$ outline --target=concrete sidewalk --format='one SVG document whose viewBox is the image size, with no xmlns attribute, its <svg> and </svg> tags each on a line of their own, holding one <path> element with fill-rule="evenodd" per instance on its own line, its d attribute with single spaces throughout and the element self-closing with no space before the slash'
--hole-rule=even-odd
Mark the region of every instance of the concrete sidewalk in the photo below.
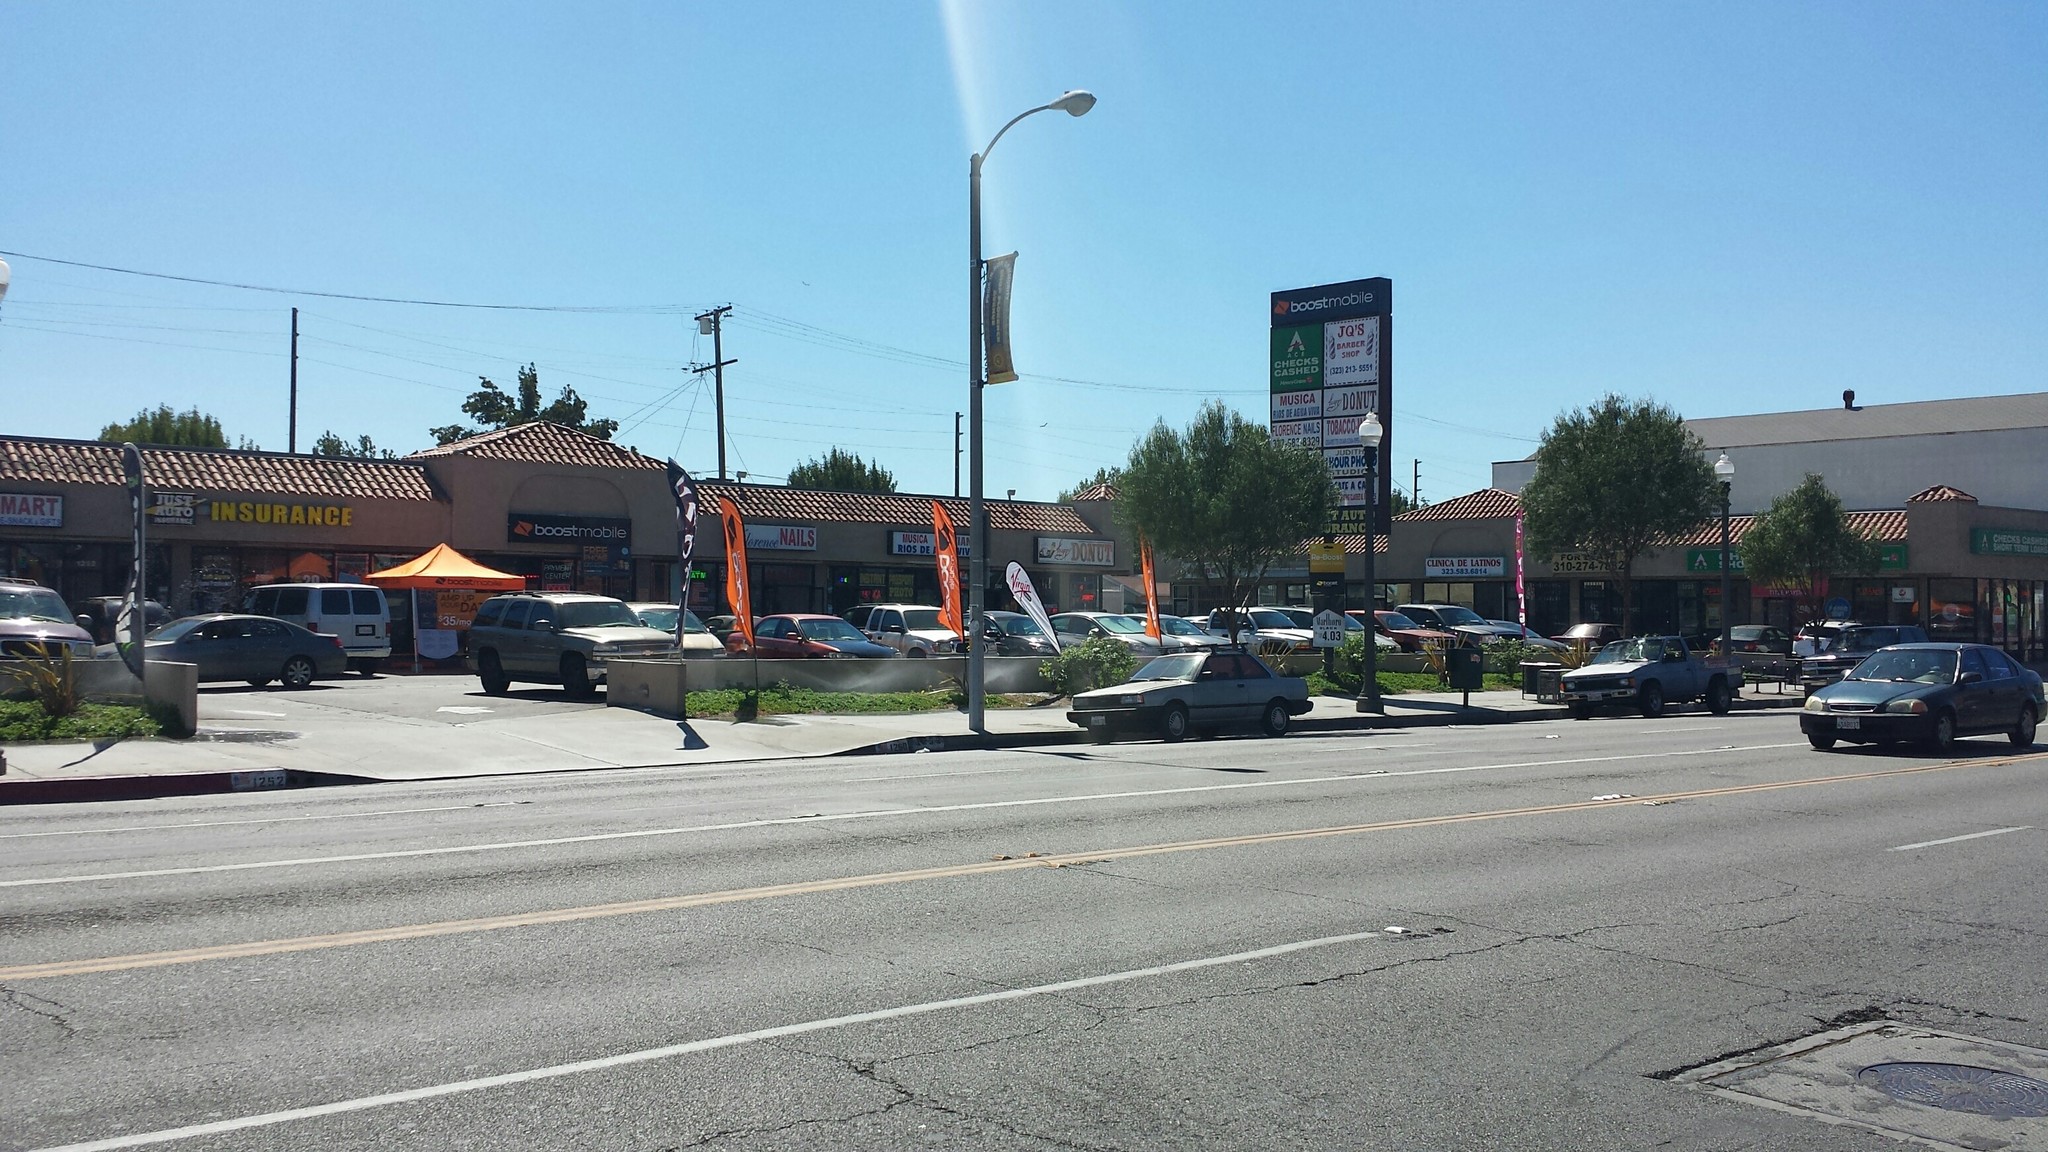
<svg viewBox="0 0 2048 1152">
<path fill-rule="evenodd" d="M 12 745 L 5 749 L 8 773 L 0 779 L 0 804 L 126 799 L 353 783 L 443 779 L 616 768 L 686 766 L 853 754 L 1083 743 L 1089 734 L 1066 720 L 1067 701 L 1035 708 L 989 710 L 986 735 L 970 732 L 964 713 L 773 716 L 750 722 L 697 720 L 681 723 L 625 709 L 589 705 L 571 710 L 556 701 L 509 701 L 464 693 L 427 712 L 440 697 L 429 698 L 409 715 L 371 711 L 377 693 L 417 689 L 365 688 L 313 697 L 272 693 L 204 696 L 201 734 L 190 740 L 133 740 Z M 1475 693 L 1469 710 L 1456 692 L 1385 696 L 1385 715 L 1360 714 L 1350 698 L 1319 697 L 1294 726 L 1301 733 L 1562 719 L 1566 709 L 1501 691 Z M 1776 701 L 1744 697 L 1737 707 L 1769 707 Z"/>
</svg>

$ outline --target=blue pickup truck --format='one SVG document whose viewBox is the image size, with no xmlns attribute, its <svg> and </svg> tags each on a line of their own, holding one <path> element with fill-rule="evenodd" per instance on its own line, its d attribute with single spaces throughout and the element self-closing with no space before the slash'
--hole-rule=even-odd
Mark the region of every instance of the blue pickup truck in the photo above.
<svg viewBox="0 0 2048 1152">
<path fill-rule="evenodd" d="M 1692 650 L 1681 636 L 1665 635 L 1618 640 L 1603 646 L 1585 666 L 1565 672 L 1561 678 L 1561 697 L 1575 719 L 1584 719 L 1599 707 L 1633 707 L 1649 718 L 1660 717 L 1670 705 L 1702 700 L 1716 716 L 1728 712 L 1742 684 L 1742 668 L 1722 660 L 1708 660 Z"/>
</svg>

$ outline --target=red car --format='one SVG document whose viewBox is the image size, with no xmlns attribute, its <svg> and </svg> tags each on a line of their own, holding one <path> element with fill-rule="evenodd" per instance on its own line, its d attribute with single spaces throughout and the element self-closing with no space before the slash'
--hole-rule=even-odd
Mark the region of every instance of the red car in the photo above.
<svg viewBox="0 0 2048 1152">
<path fill-rule="evenodd" d="M 1404 652 L 1419 652 L 1426 646 L 1447 647 L 1456 646 L 1460 639 L 1453 634 L 1423 627 L 1401 612 L 1390 610 L 1375 610 L 1372 614 L 1376 632 L 1392 638 Z M 1363 623 L 1366 615 L 1364 610 L 1348 610 L 1346 614 Z"/>
<path fill-rule="evenodd" d="M 895 650 L 872 641 L 846 620 L 836 616 L 788 613 L 762 617 L 755 625 L 756 655 L 760 658 L 889 658 L 899 655 Z M 726 638 L 727 653 L 734 656 L 750 656 L 744 635 L 735 629 Z"/>
</svg>

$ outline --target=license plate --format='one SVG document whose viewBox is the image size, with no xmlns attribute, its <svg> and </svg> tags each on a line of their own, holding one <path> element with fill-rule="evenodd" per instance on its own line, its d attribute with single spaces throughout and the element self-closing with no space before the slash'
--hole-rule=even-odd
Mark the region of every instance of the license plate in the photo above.
<svg viewBox="0 0 2048 1152">
<path fill-rule="evenodd" d="M 1106 727 L 1107 720 L 1106 716 L 1098 715 L 1089 717 L 1089 725 L 1092 727 Z"/>
<path fill-rule="evenodd" d="M 1861 726 L 1861 718 L 1853 716 L 1837 717 L 1836 725 L 1838 729 L 1847 730 L 1858 730 Z"/>
</svg>

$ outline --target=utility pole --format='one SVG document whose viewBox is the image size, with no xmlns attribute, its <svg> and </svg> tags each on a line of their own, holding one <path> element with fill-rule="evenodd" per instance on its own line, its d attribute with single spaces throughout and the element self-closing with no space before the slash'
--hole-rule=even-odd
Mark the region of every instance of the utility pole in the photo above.
<svg viewBox="0 0 2048 1152">
<path fill-rule="evenodd" d="M 298 391 L 298 308 L 292 307 L 291 314 L 290 378 L 288 425 L 288 453 L 296 453 L 296 426 Z"/>
<path fill-rule="evenodd" d="M 953 486 L 955 499 L 960 496 L 960 477 L 962 422 L 963 413 L 955 411 L 955 441 Z"/>
<path fill-rule="evenodd" d="M 696 316 L 700 333 L 711 335 L 714 341 L 714 359 L 709 365 L 692 365 L 692 371 L 699 373 L 709 370 L 714 373 L 718 476 L 722 482 L 727 479 L 725 414 L 722 375 L 722 367 L 737 363 L 736 359 L 725 359 L 722 354 L 722 317 L 733 310 L 728 303 Z"/>
</svg>

